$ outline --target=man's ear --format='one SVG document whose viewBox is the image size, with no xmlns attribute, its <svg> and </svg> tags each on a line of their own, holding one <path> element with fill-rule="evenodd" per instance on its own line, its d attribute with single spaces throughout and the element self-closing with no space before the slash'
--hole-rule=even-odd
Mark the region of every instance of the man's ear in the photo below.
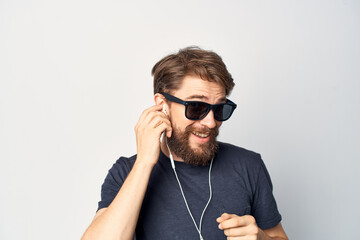
<svg viewBox="0 0 360 240">
<path fill-rule="evenodd" d="M 165 110 L 166 114 L 168 114 L 168 106 L 165 98 L 162 94 L 158 93 L 157 92 L 154 96 L 154 101 L 156 105 L 162 105 L 164 110 Z"/>
<path fill-rule="evenodd" d="M 165 102 L 165 98 L 162 94 L 158 93 L 157 92 L 154 96 L 154 99 L 155 105 L 163 105 Z"/>
</svg>

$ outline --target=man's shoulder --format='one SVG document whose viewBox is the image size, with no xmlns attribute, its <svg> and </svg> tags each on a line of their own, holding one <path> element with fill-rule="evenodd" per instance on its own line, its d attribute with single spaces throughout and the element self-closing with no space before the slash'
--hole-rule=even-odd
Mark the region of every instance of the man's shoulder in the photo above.
<svg viewBox="0 0 360 240">
<path fill-rule="evenodd" d="M 115 162 L 110 170 L 116 171 L 120 171 L 122 173 L 129 173 L 132 168 L 136 160 L 137 155 L 136 154 L 130 157 L 125 157 L 123 156 L 119 157 L 117 161 Z"/>
<path fill-rule="evenodd" d="M 125 164 L 134 164 L 137 156 L 137 154 L 136 153 L 135 155 L 128 157 L 123 156 L 119 157 L 119 159 L 115 162 L 121 164 L 127 163 Z"/>
<path fill-rule="evenodd" d="M 245 167 L 253 167 L 257 168 L 261 166 L 263 163 L 261 156 L 259 153 L 228 143 L 218 142 L 218 148 L 219 146 L 217 157 L 221 158 L 223 163 L 226 164 L 230 164 L 229 163 L 242 166 Z"/>
<path fill-rule="evenodd" d="M 218 141 L 219 152 L 223 153 L 228 154 L 239 156 L 245 156 L 257 158 L 260 157 L 260 154 L 251 150 L 246 149 L 242 147 L 237 146 L 229 143 L 219 142 Z"/>
</svg>

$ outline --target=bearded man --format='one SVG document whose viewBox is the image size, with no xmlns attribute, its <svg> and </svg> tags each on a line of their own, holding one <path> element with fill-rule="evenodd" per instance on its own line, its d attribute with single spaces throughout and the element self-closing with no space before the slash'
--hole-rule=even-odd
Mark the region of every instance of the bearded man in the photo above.
<svg viewBox="0 0 360 240">
<path fill-rule="evenodd" d="M 217 239 L 288 239 L 281 225 L 281 218 L 273 195 L 270 177 L 259 154 L 230 144 L 218 142 L 216 139 L 222 122 L 228 120 L 236 108 L 236 104 L 227 98 L 234 86 L 233 80 L 220 56 L 213 52 L 194 47 L 189 47 L 161 59 L 152 69 L 154 80 L 154 97 L 155 105 L 145 110 L 140 117 L 135 127 L 137 146 L 137 154 L 129 158 L 121 157 L 109 171 L 102 186 L 101 199 L 97 212 L 91 224 L 84 234 L 83 239 L 168 239 L 202 239 L 206 240 Z"/>
</svg>

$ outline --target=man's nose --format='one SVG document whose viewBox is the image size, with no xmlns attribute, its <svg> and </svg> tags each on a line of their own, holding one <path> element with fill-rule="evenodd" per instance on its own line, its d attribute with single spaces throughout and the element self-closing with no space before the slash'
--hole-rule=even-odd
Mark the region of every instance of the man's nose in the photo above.
<svg viewBox="0 0 360 240">
<path fill-rule="evenodd" d="M 200 124 L 201 124 L 205 126 L 206 126 L 211 129 L 214 128 L 215 128 L 216 124 L 215 117 L 214 119 L 214 114 L 212 110 L 210 110 L 206 116 L 202 119 L 200 120 Z"/>
</svg>

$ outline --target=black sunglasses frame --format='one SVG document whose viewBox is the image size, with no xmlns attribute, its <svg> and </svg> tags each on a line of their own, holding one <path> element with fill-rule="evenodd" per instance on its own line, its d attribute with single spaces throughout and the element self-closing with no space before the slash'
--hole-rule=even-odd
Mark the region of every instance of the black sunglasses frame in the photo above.
<svg viewBox="0 0 360 240">
<path fill-rule="evenodd" d="M 214 118 L 218 121 L 225 121 L 229 119 L 236 108 L 237 106 L 235 103 L 228 99 L 227 98 L 226 103 L 214 104 L 216 105 L 209 104 L 205 102 L 199 101 L 184 101 L 176 97 L 166 93 L 160 92 L 166 99 L 172 102 L 178 103 L 184 105 L 185 107 L 185 116 L 190 120 L 200 120 L 206 117 L 210 110 L 214 110 L 212 111 L 215 112 L 215 109 L 221 106 L 228 105 L 231 107 L 231 111 L 228 117 L 224 119 L 221 120 L 217 119 L 215 114 L 214 113 Z M 192 118 L 187 115 L 187 110 L 189 105 L 193 104 L 195 103 L 199 103 L 203 104 L 207 106 L 207 109 L 205 113 L 199 118 Z"/>
</svg>

